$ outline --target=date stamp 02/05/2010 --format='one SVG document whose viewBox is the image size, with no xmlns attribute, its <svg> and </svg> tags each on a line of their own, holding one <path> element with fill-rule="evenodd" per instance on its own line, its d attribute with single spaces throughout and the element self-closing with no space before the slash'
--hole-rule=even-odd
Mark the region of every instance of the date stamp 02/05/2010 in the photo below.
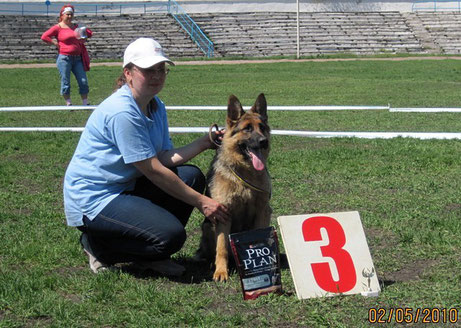
<svg viewBox="0 0 461 328">
<path fill-rule="evenodd" d="M 406 308 L 370 308 L 368 311 L 368 323 L 376 323 L 432 323 L 436 324 L 453 323 L 457 323 L 460 318 L 460 310 L 453 308 L 413 308 L 410 307 Z"/>
</svg>

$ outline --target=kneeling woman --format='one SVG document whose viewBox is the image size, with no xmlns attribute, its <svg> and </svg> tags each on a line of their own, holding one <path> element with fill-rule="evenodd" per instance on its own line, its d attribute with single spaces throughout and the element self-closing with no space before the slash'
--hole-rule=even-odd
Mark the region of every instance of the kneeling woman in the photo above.
<svg viewBox="0 0 461 328">
<path fill-rule="evenodd" d="M 99 105 L 90 117 L 66 172 L 64 183 L 64 204 L 68 225 L 82 230 L 81 243 L 90 260 L 90 268 L 95 273 L 116 263 L 133 262 L 144 269 L 150 269 L 162 274 L 178 276 L 184 272 L 185 268 L 171 260 L 170 256 L 181 249 L 186 239 L 185 226 L 194 207 L 204 214 L 211 222 L 228 220 L 227 208 L 202 194 L 205 187 L 205 178 L 198 167 L 183 164 L 213 145 L 208 136 L 204 136 L 181 148 L 174 148 L 170 140 L 165 106 L 156 95 L 162 90 L 168 71 L 166 64 L 174 64 L 164 55 L 161 45 L 151 38 L 140 38 L 130 44 L 124 52 L 123 73 L 118 81 L 119 89 Z"/>
</svg>

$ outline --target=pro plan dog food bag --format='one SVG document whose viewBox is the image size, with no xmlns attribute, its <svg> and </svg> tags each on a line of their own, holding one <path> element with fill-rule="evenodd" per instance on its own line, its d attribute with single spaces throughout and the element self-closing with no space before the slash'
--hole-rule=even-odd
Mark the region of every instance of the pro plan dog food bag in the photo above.
<svg viewBox="0 0 461 328">
<path fill-rule="evenodd" d="M 274 292 L 280 294 L 282 291 L 280 267 L 280 255 L 277 235 L 274 227 L 265 228 L 247 231 L 239 233 L 230 234 L 229 238 L 232 251 L 240 277 L 244 300 L 255 299 L 261 295 Z"/>
</svg>

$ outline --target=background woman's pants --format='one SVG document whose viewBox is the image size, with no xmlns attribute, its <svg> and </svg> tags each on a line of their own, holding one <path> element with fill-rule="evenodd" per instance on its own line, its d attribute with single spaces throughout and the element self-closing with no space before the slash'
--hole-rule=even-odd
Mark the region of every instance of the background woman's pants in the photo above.
<svg viewBox="0 0 461 328">
<path fill-rule="evenodd" d="M 83 247 L 91 253 L 100 261 L 106 264 L 112 264 L 126 262 L 165 260 L 181 249 L 186 239 L 185 226 L 191 214 L 193 207 L 165 193 L 144 177 L 140 177 L 136 183 L 135 190 L 121 194 L 108 204 L 94 220 L 83 217 L 84 226 L 78 228 L 83 232 L 81 240 Z M 190 165 L 184 165 L 170 169 L 175 173 L 188 185 L 200 193 L 205 190 L 205 178 L 202 173 L 197 167 Z"/>
<path fill-rule="evenodd" d="M 70 81 L 70 75 L 71 71 L 75 76 L 79 87 L 79 94 L 84 95 L 89 93 L 89 89 L 87 77 L 86 73 L 84 70 L 82 61 L 81 56 L 63 55 L 59 54 L 56 62 L 61 78 L 61 95 L 70 95 L 70 90 L 71 86 Z"/>
</svg>

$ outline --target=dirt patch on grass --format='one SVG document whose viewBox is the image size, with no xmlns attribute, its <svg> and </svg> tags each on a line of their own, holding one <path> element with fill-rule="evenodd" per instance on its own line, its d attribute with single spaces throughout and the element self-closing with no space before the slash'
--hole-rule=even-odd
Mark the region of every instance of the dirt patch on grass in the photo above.
<svg viewBox="0 0 461 328">
<path fill-rule="evenodd" d="M 390 249 L 395 246 L 398 241 L 398 237 L 391 232 L 383 229 L 375 228 L 365 228 L 365 233 L 369 240 L 369 246 L 372 251 L 372 253 L 376 253 L 383 250 Z"/>
<path fill-rule="evenodd" d="M 53 321 L 52 317 L 44 315 L 39 315 L 28 319 L 25 325 L 25 327 L 48 327 L 52 326 Z"/>
<path fill-rule="evenodd" d="M 371 253 L 375 260 L 375 264 L 380 261 L 381 254 L 387 253 L 391 253 L 396 262 L 400 264 L 400 269 L 393 271 L 380 271 L 378 278 L 383 281 L 386 286 L 398 282 L 407 282 L 420 280 L 426 271 L 439 263 L 439 261 L 431 259 L 422 259 L 411 261 L 408 260 L 404 252 L 399 251 L 398 246 L 398 237 L 389 231 L 373 228 L 366 229 L 366 234 L 369 240 L 369 245 Z"/>
<path fill-rule="evenodd" d="M 68 277 L 72 276 L 76 273 L 80 273 L 86 269 L 87 269 L 87 267 L 80 266 L 78 267 L 63 267 L 55 269 L 52 270 L 56 272 L 60 275 L 64 277 Z"/>
<path fill-rule="evenodd" d="M 83 302 L 82 297 L 80 295 L 72 294 L 61 292 L 60 295 L 65 299 L 71 301 L 71 302 L 76 304 L 81 303 Z"/>
<path fill-rule="evenodd" d="M 11 160 L 11 161 L 24 163 L 28 164 L 29 163 L 38 163 L 40 159 L 38 155 L 26 153 L 17 153 L 9 156 Z M 18 148 L 14 150 L 18 151 L 20 149 Z"/>
<path fill-rule="evenodd" d="M 445 206 L 444 209 L 447 212 L 460 212 L 461 210 L 461 204 L 459 203 L 450 203 Z"/>
<path fill-rule="evenodd" d="M 33 195 L 37 195 L 42 193 L 43 191 L 43 186 L 41 185 L 37 182 L 30 179 L 24 179 L 16 181 L 16 184 L 15 189 L 21 192 L 25 192 L 28 194 Z"/>
<path fill-rule="evenodd" d="M 15 218 L 14 221 L 17 221 L 21 218 L 30 216 L 31 214 L 32 216 L 33 211 L 31 208 L 23 207 L 19 208 L 16 208 L 9 211 L 13 216 L 17 218 L 17 220 Z"/>
<path fill-rule="evenodd" d="M 406 263 L 405 264 L 404 268 L 394 272 L 385 273 L 382 278 L 386 281 L 393 282 L 406 282 L 420 280 L 426 271 L 432 267 L 438 264 L 438 260 L 420 260 Z"/>
</svg>

